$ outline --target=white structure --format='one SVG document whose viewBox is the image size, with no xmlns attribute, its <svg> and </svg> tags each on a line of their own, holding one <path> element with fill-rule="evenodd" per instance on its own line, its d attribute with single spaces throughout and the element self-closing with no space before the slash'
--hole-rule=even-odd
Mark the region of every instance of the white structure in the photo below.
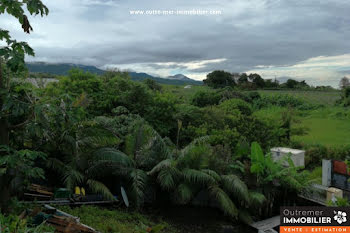
<svg viewBox="0 0 350 233">
<path fill-rule="evenodd" d="M 192 88 L 192 85 L 187 85 L 183 88 L 185 89 L 189 89 Z"/>
<path fill-rule="evenodd" d="M 331 168 L 332 170 L 332 164 L 331 160 L 327 160 L 323 159 L 322 162 L 322 185 L 328 187 L 332 186 L 331 185 L 331 177 L 332 173 Z"/>
<path fill-rule="evenodd" d="M 305 152 L 304 150 L 300 150 L 288 148 L 278 147 L 274 147 L 276 148 L 272 148 L 271 151 L 272 157 L 274 161 L 277 161 L 285 157 L 286 156 L 290 155 L 291 159 L 296 167 L 304 167 L 305 165 Z M 288 166 L 288 163 L 283 164 L 287 166 Z"/>
</svg>

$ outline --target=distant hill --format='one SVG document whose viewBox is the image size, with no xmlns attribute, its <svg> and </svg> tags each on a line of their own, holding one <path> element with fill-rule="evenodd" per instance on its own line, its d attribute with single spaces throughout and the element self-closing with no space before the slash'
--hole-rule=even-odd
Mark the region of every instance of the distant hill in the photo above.
<svg viewBox="0 0 350 233">
<path fill-rule="evenodd" d="M 105 72 L 104 71 L 93 66 L 89 66 L 76 64 L 66 63 L 52 63 L 36 62 L 34 63 L 28 63 L 26 64 L 28 68 L 29 72 L 38 73 L 46 73 L 58 75 L 67 75 L 69 70 L 73 68 L 78 68 L 83 70 L 86 71 L 97 74 L 102 74 Z"/>
<path fill-rule="evenodd" d="M 28 71 L 34 73 L 45 73 L 57 75 L 67 75 L 69 70 L 73 68 L 77 68 L 96 74 L 103 74 L 105 71 L 94 66 L 90 66 L 77 64 L 65 63 L 53 63 L 36 62 L 32 63 L 27 63 Z M 151 79 L 156 81 L 156 82 L 164 84 L 181 85 L 191 84 L 196 85 L 201 85 L 204 83 L 201 81 L 197 81 L 189 78 L 184 75 L 179 74 L 165 78 L 155 77 L 146 73 L 129 72 L 131 79 L 135 81 L 142 81 L 146 79 Z"/>
</svg>

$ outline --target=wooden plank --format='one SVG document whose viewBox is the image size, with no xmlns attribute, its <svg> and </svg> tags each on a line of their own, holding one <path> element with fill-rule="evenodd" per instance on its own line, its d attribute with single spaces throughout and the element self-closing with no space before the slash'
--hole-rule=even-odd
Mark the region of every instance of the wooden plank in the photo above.
<svg viewBox="0 0 350 233">
<path fill-rule="evenodd" d="M 84 224 L 80 223 L 80 219 L 77 217 L 69 214 L 65 212 L 55 208 L 49 205 L 44 205 L 45 208 L 51 210 L 56 210 L 56 212 L 64 216 L 60 216 L 54 215 L 54 217 L 51 222 L 51 223 L 55 223 L 58 225 L 68 225 L 68 231 L 61 231 L 64 232 L 69 232 L 76 233 L 74 232 L 91 233 L 96 233 L 97 231 L 91 227 L 88 226 Z M 48 223 L 50 219 L 51 220 L 50 218 L 48 221 Z"/>
<path fill-rule="evenodd" d="M 46 187 L 41 186 L 36 184 L 32 184 L 29 186 L 29 190 L 32 191 L 43 194 L 51 196 L 53 196 L 53 192 L 50 191 L 52 190 Z"/>
<path fill-rule="evenodd" d="M 79 218 L 69 214 L 63 211 L 57 209 L 49 205 L 44 205 L 44 207 L 50 210 L 56 210 L 56 212 L 66 217 L 69 217 L 75 219 L 79 222 Z"/>
<path fill-rule="evenodd" d="M 64 205 L 94 205 L 105 204 L 109 204 L 118 203 L 118 201 L 94 201 L 86 202 L 82 201 L 78 202 L 73 202 L 67 199 L 63 200 L 56 200 L 38 201 L 25 201 L 21 203 L 30 203 L 43 204 L 47 204 Z"/>
<path fill-rule="evenodd" d="M 45 198 L 50 199 L 51 197 L 52 196 L 38 194 L 26 193 L 23 194 L 26 196 L 27 196 L 35 198 Z"/>
</svg>

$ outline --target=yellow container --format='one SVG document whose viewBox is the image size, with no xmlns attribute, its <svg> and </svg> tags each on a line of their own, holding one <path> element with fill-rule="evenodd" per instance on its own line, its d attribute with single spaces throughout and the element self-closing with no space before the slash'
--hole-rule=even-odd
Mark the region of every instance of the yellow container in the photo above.
<svg viewBox="0 0 350 233">
<path fill-rule="evenodd" d="M 80 195 L 81 193 L 80 189 L 77 185 L 75 188 L 75 193 L 76 195 Z"/>
<path fill-rule="evenodd" d="M 82 186 L 81 188 L 81 193 L 84 197 L 86 195 L 85 190 Z"/>
</svg>

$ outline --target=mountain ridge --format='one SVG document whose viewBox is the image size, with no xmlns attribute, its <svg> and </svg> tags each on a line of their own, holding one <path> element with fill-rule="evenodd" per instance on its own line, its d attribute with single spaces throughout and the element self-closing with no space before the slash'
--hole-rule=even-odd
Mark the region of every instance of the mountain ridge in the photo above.
<svg viewBox="0 0 350 233">
<path fill-rule="evenodd" d="M 100 75 L 106 71 L 91 65 L 85 65 L 70 63 L 57 63 L 35 62 L 26 63 L 29 72 L 36 73 L 45 73 L 57 75 L 67 75 L 69 70 L 73 68 L 78 68 L 83 70 L 89 72 Z M 182 85 L 190 84 L 197 85 L 201 85 L 204 83 L 201 81 L 193 80 L 182 74 L 177 74 L 173 76 L 169 76 L 166 78 L 156 77 L 149 74 L 143 72 L 139 72 L 127 71 L 129 74 L 132 80 L 137 81 L 142 81 L 146 79 L 151 79 L 159 83 L 165 84 Z"/>
</svg>

